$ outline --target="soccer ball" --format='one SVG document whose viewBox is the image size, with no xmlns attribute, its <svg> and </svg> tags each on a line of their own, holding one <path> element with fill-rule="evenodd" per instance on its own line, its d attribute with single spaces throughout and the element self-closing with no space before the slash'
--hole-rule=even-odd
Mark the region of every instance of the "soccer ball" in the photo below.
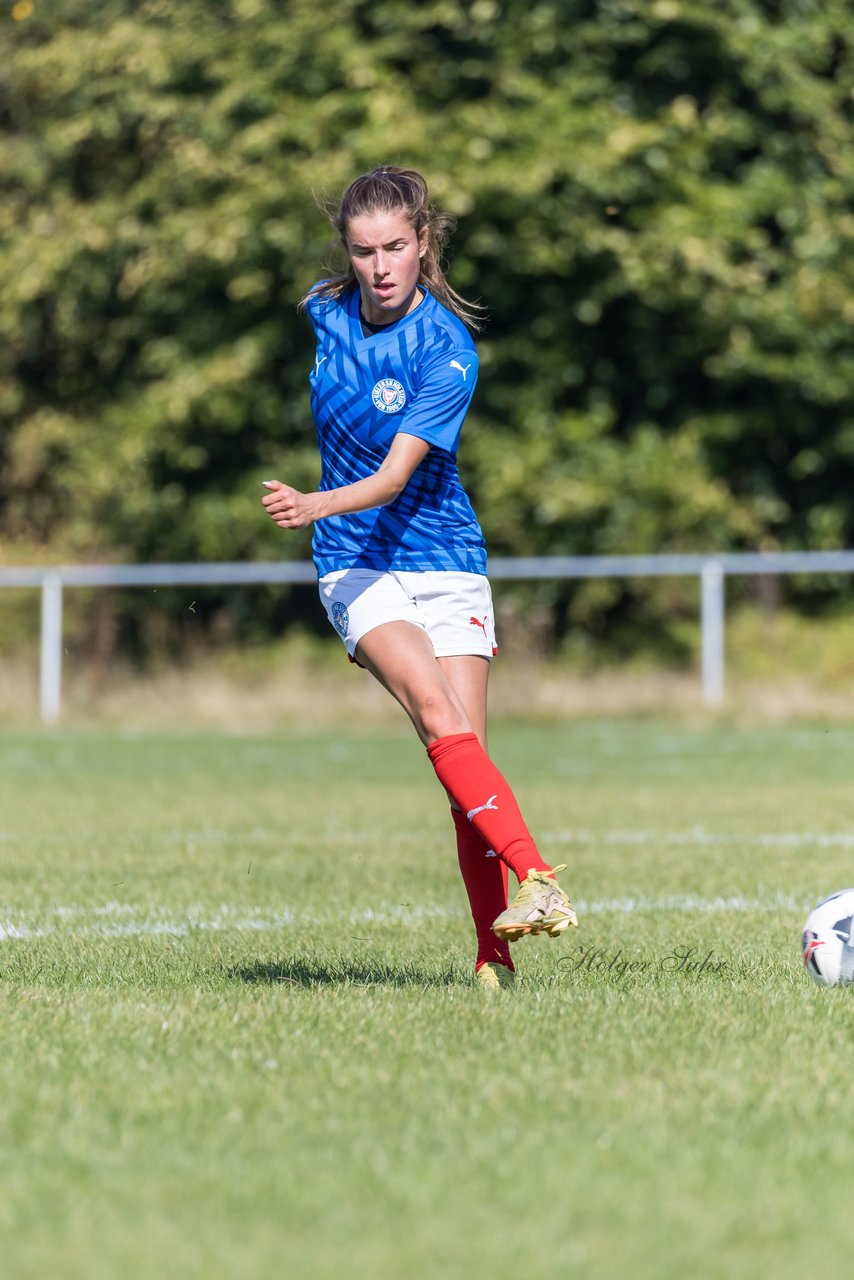
<svg viewBox="0 0 854 1280">
<path fill-rule="evenodd" d="M 802 940 L 803 960 L 808 973 L 818 983 L 824 985 L 836 985 L 854 982 L 854 889 L 846 889 L 829 896 L 816 906 L 805 923 Z"/>
</svg>

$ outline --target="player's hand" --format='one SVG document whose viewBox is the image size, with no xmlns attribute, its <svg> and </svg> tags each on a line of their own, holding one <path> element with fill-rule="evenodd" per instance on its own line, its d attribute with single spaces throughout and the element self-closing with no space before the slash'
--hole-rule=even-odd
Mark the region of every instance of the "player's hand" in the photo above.
<svg viewBox="0 0 854 1280">
<path fill-rule="evenodd" d="M 312 497 L 276 480 L 262 482 L 269 491 L 262 499 L 262 503 L 271 519 L 282 529 L 299 529 L 311 524 L 316 517 Z"/>
</svg>

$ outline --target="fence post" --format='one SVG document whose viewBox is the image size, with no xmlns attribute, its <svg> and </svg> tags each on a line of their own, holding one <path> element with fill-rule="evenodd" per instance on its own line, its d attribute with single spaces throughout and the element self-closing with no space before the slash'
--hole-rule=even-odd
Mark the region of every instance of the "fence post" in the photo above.
<svg viewBox="0 0 854 1280">
<path fill-rule="evenodd" d="M 721 706 L 724 695 L 724 572 L 719 562 L 711 560 L 704 564 L 701 573 L 702 682 L 704 703 L 708 706 Z"/>
<path fill-rule="evenodd" d="M 54 724 L 59 720 L 61 696 L 63 582 L 61 574 L 49 571 L 42 580 L 41 619 L 40 681 L 40 704 L 42 721 L 47 724 Z"/>
</svg>

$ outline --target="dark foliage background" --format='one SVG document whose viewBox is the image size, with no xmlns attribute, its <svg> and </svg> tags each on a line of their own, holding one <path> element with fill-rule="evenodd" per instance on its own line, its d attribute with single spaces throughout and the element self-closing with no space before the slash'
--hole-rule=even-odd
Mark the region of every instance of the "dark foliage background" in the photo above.
<svg viewBox="0 0 854 1280">
<path fill-rule="evenodd" d="M 318 474 L 306 392 L 313 342 L 295 303 L 314 277 L 331 233 L 316 205 L 376 162 L 401 162 L 424 169 L 439 202 L 460 219 L 449 273 L 456 288 L 488 307 L 479 386 L 460 462 L 494 554 L 845 547 L 854 543 L 854 352 L 854 193 L 852 12 L 848 0 L 691 0 L 432 0 L 409 6 L 390 0 L 218 0 L 108 0 L 97 6 L 22 0 L 0 7 L 0 529 L 5 561 L 168 560 L 306 557 L 309 541 L 264 523 L 259 482 L 269 474 L 311 488 Z M 633 588 L 613 582 L 537 590 L 555 633 L 571 624 L 612 636 L 675 635 L 673 621 L 696 610 L 695 583 Z M 198 607 L 233 615 L 263 634 L 304 609 L 276 592 L 210 596 Z M 130 593 L 121 602 L 129 643 L 142 624 L 142 604 Z M 817 607 L 820 588 L 800 586 L 801 604 Z M 81 644 L 97 621 L 76 619 Z M 185 606 L 163 600 L 166 618 Z"/>
</svg>

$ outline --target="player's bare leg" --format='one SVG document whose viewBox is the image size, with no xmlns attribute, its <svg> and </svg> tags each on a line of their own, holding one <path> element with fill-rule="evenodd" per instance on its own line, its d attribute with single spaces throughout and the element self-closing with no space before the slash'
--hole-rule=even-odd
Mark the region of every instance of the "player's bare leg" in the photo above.
<svg viewBox="0 0 854 1280">
<path fill-rule="evenodd" d="M 438 662 L 427 634 L 408 622 L 389 622 L 372 629 L 358 644 L 356 657 L 391 692 L 410 717 L 452 802 L 475 828 L 488 850 L 493 850 L 526 887 L 532 874 L 547 878 L 568 905 L 569 901 L 555 883 L 549 866 L 541 859 L 506 780 L 490 761 L 479 741 L 475 721 L 485 734 L 485 688 L 482 671 L 467 663 L 449 669 Z M 517 921 L 514 915 L 512 932 L 495 932 L 502 941 L 545 927 L 552 933 L 552 919 L 538 927 L 536 919 Z M 466 690 L 472 714 L 466 705 Z"/>
<path fill-rule="evenodd" d="M 368 632 L 359 642 L 355 656 L 393 696 L 408 714 L 424 746 L 448 735 L 476 732 L 466 706 L 434 654 L 432 643 L 426 633 L 418 627 L 406 621 L 395 621 L 382 624 Z"/>
<path fill-rule="evenodd" d="M 530 872 L 552 876 L 551 868 L 544 862 L 526 825 L 508 782 L 486 754 L 476 734 L 466 706 L 433 653 L 432 642 L 421 628 L 408 622 L 396 621 L 379 625 L 364 636 L 357 646 L 356 657 L 377 677 L 407 711 L 424 745 L 439 779 L 452 800 L 478 832 L 488 848 L 493 849 L 514 873 L 521 884 L 527 881 Z"/>
<path fill-rule="evenodd" d="M 474 655 L 462 655 L 449 657 L 438 657 L 436 661 L 464 706 L 473 730 L 476 734 L 484 750 L 488 753 L 487 730 L 487 702 L 490 665 L 488 659 Z"/>
<path fill-rule="evenodd" d="M 487 690 L 490 662 L 484 657 L 469 655 L 435 658 L 431 642 L 410 623 L 386 623 L 367 634 L 358 648 L 358 658 L 405 707 L 425 745 L 450 732 L 474 733 L 484 751 L 487 744 Z M 508 942 L 499 940 L 492 930 L 493 921 L 507 909 L 507 868 L 467 818 L 460 805 L 449 795 L 454 823 L 459 864 L 470 905 L 477 941 L 475 975 L 479 986 L 492 991 L 513 983 L 513 968 Z"/>
</svg>

